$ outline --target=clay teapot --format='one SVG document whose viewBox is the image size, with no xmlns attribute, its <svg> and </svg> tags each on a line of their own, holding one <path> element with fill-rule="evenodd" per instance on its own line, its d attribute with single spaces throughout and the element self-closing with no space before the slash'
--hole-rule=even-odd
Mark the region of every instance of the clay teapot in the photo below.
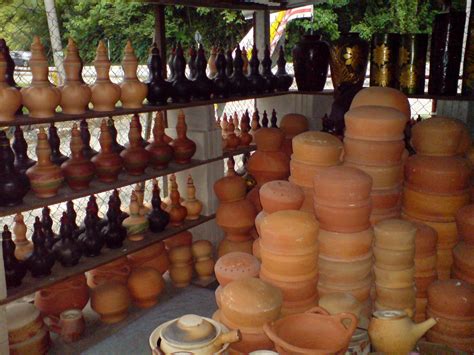
<svg viewBox="0 0 474 355">
<path fill-rule="evenodd" d="M 121 93 L 120 100 L 122 103 L 123 108 L 135 109 L 143 107 L 143 102 L 147 95 L 148 90 L 147 85 L 139 81 L 137 74 L 138 61 L 131 43 L 129 39 L 124 50 L 124 55 L 122 63 L 122 67 L 124 72 L 124 80 L 120 85 Z"/>
<path fill-rule="evenodd" d="M 372 346 L 379 352 L 394 354 L 406 354 L 413 350 L 418 340 L 432 327 L 436 324 L 436 320 L 431 318 L 421 323 L 416 324 L 410 319 L 410 315 L 406 311 L 394 310 L 383 310 L 374 312 L 368 330 Z"/>
</svg>

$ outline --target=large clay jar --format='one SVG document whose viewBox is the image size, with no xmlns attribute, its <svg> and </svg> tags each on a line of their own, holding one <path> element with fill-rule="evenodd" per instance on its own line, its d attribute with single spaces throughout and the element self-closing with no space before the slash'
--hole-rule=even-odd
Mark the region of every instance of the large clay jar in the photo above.
<svg viewBox="0 0 474 355">
<path fill-rule="evenodd" d="M 137 176 L 143 174 L 150 160 L 150 154 L 145 148 L 142 143 L 141 129 L 138 115 L 134 115 L 130 123 L 130 127 L 128 136 L 129 138 L 129 146 L 120 153 L 120 155 L 123 160 L 124 169 L 126 170 L 129 175 L 133 175 Z"/>
<path fill-rule="evenodd" d="M 183 110 L 179 110 L 178 119 L 176 127 L 177 134 L 177 138 L 173 140 L 170 144 L 174 151 L 174 158 L 177 164 L 188 164 L 191 160 L 196 151 L 196 144 L 186 136 L 187 130 L 187 126 L 185 120 L 185 116 Z"/>
<path fill-rule="evenodd" d="M 252 204 L 247 199 L 242 199 L 233 202 L 221 203 L 216 212 L 216 223 L 226 234 L 229 239 L 236 241 L 247 240 L 250 230 L 254 225 L 255 218 L 257 214 L 256 210 Z"/>
<path fill-rule="evenodd" d="M 0 109 L 0 122 L 7 122 L 15 120 L 15 114 L 21 106 L 22 102 L 22 96 L 20 92 L 14 87 L 9 86 L 5 79 L 7 67 L 6 56 L 3 52 L 0 52 L 0 100 L 4 103 Z"/>
<path fill-rule="evenodd" d="M 358 164 L 374 166 L 386 166 L 398 164 L 400 161 L 406 144 L 402 140 L 390 141 L 370 141 L 346 137 L 344 140 L 344 161 Z"/>
<path fill-rule="evenodd" d="M 187 287 L 190 283 L 192 279 L 193 273 L 192 252 L 190 246 L 181 246 L 172 248 L 169 252 L 169 257 L 171 263 L 169 273 L 170 271 L 170 277 L 174 286 L 179 288 L 183 287 Z"/>
<path fill-rule="evenodd" d="M 367 229 L 363 231 L 354 233 L 341 233 L 328 231 L 321 228 L 319 231 L 318 239 L 319 245 L 319 253 L 329 258 L 343 260 L 352 260 L 368 254 L 372 248 L 373 236 L 374 234 L 372 228 Z"/>
<path fill-rule="evenodd" d="M 81 74 L 82 70 L 82 62 L 75 42 L 69 37 L 67 48 L 67 53 L 65 59 L 64 59 L 65 81 L 64 85 L 60 87 L 61 93 L 61 101 L 60 105 L 64 114 L 82 114 L 86 112 L 92 95 L 91 89 L 82 80 Z"/>
<path fill-rule="evenodd" d="M 113 261 L 101 266 L 86 272 L 87 284 L 92 289 L 96 287 L 101 284 L 111 281 L 116 281 L 125 285 L 131 271 L 131 267 L 129 262 L 126 257 L 122 257 Z"/>
<path fill-rule="evenodd" d="M 99 314 L 102 322 L 109 324 L 120 322 L 127 317 L 129 307 L 131 303 L 130 293 L 125 285 L 117 281 L 109 281 L 98 286 L 92 290 L 91 299 L 91 308 Z"/>
<path fill-rule="evenodd" d="M 323 90 L 325 85 L 329 66 L 329 46 L 326 41 L 321 40 L 321 35 L 304 35 L 301 41 L 297 43 L 293 50 L 293 62 L 296 82 L 299 90 L 302 91 L 319 91 Z"/>
<path fill-rule="evenodd" d="M 374 245 L 381 248 L 401 251 L 414 249 L 415 243 L 415 239 L 417 231 L 416 225 L 410 222 L 397 219 L 390 219 L 377 223 L 374 227 L 375 236 L 376 236 Z"/>
<path fill-rule="evenodd" d="M 48 64 L 47 59 L 44 53 L 44 48 L 38 36 L 35 36 L 31 48 L 31 57 L 29 63 L 33 77 L 31 86 L 23 88 L 21 90 L 22 97 L 24 106 L 28 109 L 30 117 L 35 118 L 45 118 L 54 116 L 56 107 L 60 104 L 61 98 L 61 93 L 59 89 L 55 87 L 49 82 L 48 75 Z"/>
<path fill-rule="evenodd" d="M 97 175 L 100 181 L 106 182 L 108 183 L 116 181 L 120 172 L 122 169 L 123 160 L 119 154 L 112 151 L 111 142 L 112 144 L 112 139 L 110 133 L 109 128 L 105 119 L 101 121 L 101 126 L 100 128 L 101 132 L 99 140 L 101 147 L 101 151 L 91 159 L 95 166 Z"/>
<path fill-rule="evenodd" d="M 385 166 L 375 166 L 352 163 L 347 161 L 343 163 L 345 166 L 352 167 L 359 169 L 364 172 L 371 177 L 373 182 L 372 187 L 375 190 L 382 190 L 395 188 L 395 187 L 400 185 L 403 181 L 403 163 L 397 163 L 393 165 Z"/>
<path fill-rule="evenodd" d="M 162 274 L 163 274 L 168 270 L 170 262 L 169 260 L 167 251 L 165 250 L 165 246 L 163 242 L 159 242 L 152 245 L 137 252 L 127 255 L 129 261 L 132 268 L 136 268 L 145 266 L 153 268 Z"/>
<path fill-rule="evenodd" d="M 117 102 L 119 101 L 121 94 L 120 86 L 110 81 L 109 72 L 111 64 L 109 60 L 105 43 L 101 40 L 98 45 L 94 62 L 94 66 L 97 73 L 97 78 L 95 84 L 91 86 L 92 94 L 91 100 L 94 111 L 113 111 Z"/>
<path fill-rule="evenodd" d="M 32 167 L 28 169 L 26 173 L 29 179 L 30 179 L 31 187 L 36 196 L 43 198 L 47 198 L 56 195 L 64 179 L 63 175 L 59 166 L 54 165 L 51 161 L 51 149 L 47 139 L 43 126 L 39 130 L 36 150 L 36 154 L 38 158 L 38 162 Z"/>
<path fill-rule="evenodd" d="M 69 309 L 83 309 L 89 301 L 89 290 L 86 282 L 86 278 L 82 273 L 80 275 L 66 279 L 66 280 L 49 287 L 40 290 L 35 293 L 35 298 L 34 305 L 40 310 L 43 315 L 49 315 L 58 316 L 62 312 Z"/>
<path fill-rule="evenodd" d="M 121 92 L 120 99 L 123 108 L 135 109 L 143 107 L 143 102 L 147 95 L 148 90 L 147 85 L 139 81 L 137 75 L 138 60 L 135 55 L 134 50 L 130 41 L 127 41 L 122 62 L 122 66 L 124 73 L 124 80 L 120 86 Z"/>
<path fill-rule="evenodd" d="M 163 111 L 158 111 L 155 117 L 153 132 L 153 141 L 145 148 L 150 154 L 150 165 L 154 168 L 159 170 L 167 168 L 169 163 L 173 158 L 174 154 L 174 150 L 165 139 L 164 126 Z"/>
<path fill-rule="evenodd" d="M 141 308 L 148 308 L 154 306 L 157 302 L 158 297 L 164 289 L 165 284 L 160 272 L 151 267 L 143 266 L 132 270 L 127 282 L 127 285 L 133 300 L 136 305 Z"/>
</svg>

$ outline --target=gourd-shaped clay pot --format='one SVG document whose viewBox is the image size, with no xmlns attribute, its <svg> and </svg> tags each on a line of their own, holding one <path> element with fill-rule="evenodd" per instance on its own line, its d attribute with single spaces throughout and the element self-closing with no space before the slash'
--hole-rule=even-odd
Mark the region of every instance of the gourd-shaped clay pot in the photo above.
<svg viewBox="0 0 474 355">
<path fill-rule="evenodd" d="M 15 63 L 12 58 L 10 52 L 9 48 L 6 43 L 6 41 L 2 38 L 0 38 L 0 53 L 3 53 L 6 63 L 5 82 L 11 87 L 13 87 L 19 91 L 21 90 L 21 88 L 15 81 L 14 77 L 15 67 Z M 22 112 L 23 104 L 17 111 L 16 113 L 20 115 L 24 112 Z"/>
<path fill-rule="evenodd" d="M 132 191 L 130 205 L 129 210 L 131 215 L 123 221 L 123 225 L 127 230 L 127 235 L 129 240 L 135 241 L 139 241 L 144 239 L 144 235 L 147 230 L 148 232 L 149 224 L 148 219 L 144 216 L 139 214 L 139 206 L 137 201 L 137 197 L 135 191 Z"/>
<path fill-rule="evenodd" d="M 17 259 L 15 255 L 15 244 L 11 238 L 11 233 L 9 230 L 7 225 L 5 225 L 2 234 L 3 263 L 4 269 L 5 277 L 7 288 L 15 287 L 20 285 L 23 278 L 26 274 L 27 270 L 25 263 L 22 261 Z"/>
<path fill-rule="evenodd" d="M 226 52 L 226 74 L 229 78 L 232 76 L 233 72 L 233 63 L 232 50 L 230 47 Z"/>
<path fill-rule="evenodd" d="M 252 49 L 252 55 L 251 59 L 249 63 L 250 68 L 250 72 L 248 76 L 249 84 L 249 94 L 258 94 L 264 92 L 268 90 L 266 83 L 259 71 L 260 62 L 258 58 L 258 51 L 255 44 Z"/>
<path fill-rule="evenodd" d="M 229 97 L 230 92 L 231 88 L 230 82 L 226 74 L 226 61 L 224 51 L 221 47 L 217 56 L 215 63 L 217 70 L 217 75 L 213 78 L 214 86 L 214 96 L 217 98 L 225 98 Z"/>
<path fill-rule="evenodd" d="M 143 102 L 147 95 L 148 90 L 147 85 L 139 81 L 137 74 L 138 61 L 135 55 L 134 50 L 130 41 L 128 41 L 124 50 L 124 56 L 122 61 L 122 65 L 124 73 L 124 82 L 120 85 L 121 93 L 120 100 L 122 103 L 123 108 L 127 108 L 134 109 L 143 107 Z"/>
<path fill-rule="evenodd" d="M 129 135 L 129 141 L 130 143 L 128 147 L 119 154 L 123 160 L 123 164 L 125 169 L 129 175 L 142 175 L 148 165 L 150 158 L 149 152 L 145 149 L 142 143 L 138 120 L 139 120 L 138 115 L 134 115 L 130 123 Z"/>
<path fill-rule="evenodd" d="M 225 150 L 232 151 L 236 149 L 240 145 L 240 141 L 239 137 L 236 136 L 235 131 L 236 126 L 235 125 L 232 119 L 230 119 L 227 128 L 225 143 Z"/>
<path fill-rule="evenodd" d="M 203 208 L 203 203 L 196 198 L 196 189 L 191 175 L 189 175 L 187 182 L 187 195 L 186 200 L 181 204 L 186 208 L 187 212 L 186 220 L 194 220 L 198 219 Z"/>
<path fill-rule="evenodd" d="M 91 88 L 83 82 L 81 77 L 82 67 L 82 62 L 75 42 L 69 37 L 67 48 L 67 53 L 64 60 L 65 80 L 64 86 L 60 87 L 61 93 L 61 103 L 60 103 L 63 113 L 68 114 L 81 114 L 85 113 L 92 96 Z"/>
<path fill-rule="evenodd" d="M 124 241 L 127 235 L 127 231 L 125 227 L 122 226 L 121 213 L 120 206 L 119 202 L 115 198 L 113 194 L 109 198 L 108 204 L 107 219 L 107 224 L 102 230 L 105 240 L 107 247 L 111 249 L 116 249 L 122 247 Z"/>
<path fill-rule="evenodd" d="M 214 192 L 220 202 L 232 202 L 240 200 L 245 198 L 247 187 L 245 180 L 241 177 L 237 175 L 234 169 L 234 163 L 230 158 L 227 163 L 227 171 L 226 176 L 216 181 L 213 186 Z"/>
<path fill-rule="evenodd" d="M 21 203 L 29 188 L 30 184 L 26 175 L 15 170 L 14 165 L 14 156 L 7 137 L 5 131 L 0 131 L 0 206 L 13 206 Z"/>
<path fill-rule="evenodd" d="M 89 204 L 87 205 L 86 212 L 86 216 L 84 220 L 85 228 L 84 232 L 79 235 L 77 239 L 82 249 L 84 256 L 91 257 L 98 256 L 101 252 L 101 250 L 105 243 L 105 239 L 101 231 L 99 224 L 99 219 L 97 215 L 97 209 Z"/>
<path fill-rule="evenodd" d="M 143 216 L 147 215 L 150 211 L 151 209 L 149 205 L 145 205 L 144 202 L 144 198 L 145 188 L 143 183 L 137 183 L 135 186 L 134 191 L 136 195 L 139 208 L 139 213 L 142 217 Z"/>
<path fill-rule="evenodd" d="M 98 154 L 98 152 L 91 148 L 90 144 L 90 140 L 91 136 L 88 128 L 88 124 L 86 120 L 82 119 L 80 123 L 80 132 L 83 144 L 83 151 L 84 157 L 90 160 L 94 155 Z"/>
<path fill-rule="evenodd" d="M 26 172 L 31 184 L 31 188 L 37 197 L 44 198 L 55 196 L 64 179 L 63 175 L 59 166 L 54 165 L 51 160 L 51 149 L 47 139 L 43 126 L 39 130 L 36 150 L 36 154 L 38 158 L 38 162 L 33 167 L 29 168 Z"/>
<path fill-rule="evenodd" d="M 170 198 L 171 202 L 169 207 L 170 223 L 173 226 L 179 226 L 182 224 L 188 213 L 186 207 L 182 206 L 180 200 L 180 194 L 178 190 L 178 186 L 176 182 L 176 178 L 173 173 L 170 177 L 170 183 L 171 187 Z"/>
<path fill-rule="evenodd" d="M 51 271 L 55 261 L 54 255 L 45 247 L 44 242 L 44 234 L 42 229 L 42 225 L 38 217 L 35 218 L 33 237 L 32 235 L 33 246 L 34 244 L 33 252 L 26 261 L 25 260 L 28 269 L 31 273 L 33 277 L 37 278 L 46 276 L 50 275 Z"/>
<path fill-rule="evenodd" d="M 211 50 L 210 55 L 208 61 L 209 72 L 209 76 L 211 79 L 214 78 L 217 73 L 217 69 L 216 64 L 217 55 L 218 51 L 216 47 L 215 46 L 211 48 Z"/>
<path fill-rule="evenodd" d="M 52 123 L 51 123 L 49 128 L 48 129 L 49 137 L 48 135 L 48 140 L 51 150 L 51 161 L 55 164 L 59 166 L 67 160 L 69 160 L 67 156 L 61 153 L 60 148 L 60 144 L 61 146 L 60 140 L 56 126 Z"/>
<path fill-rule="evenodd" d="M 5 81 L 5 77 L 7 66 L 6 57 L 4 53 L 0 51 L 0 101 L 4 103 L 0 109 L 0 122 L 7 122 L 15 120 L 15 114 L 21 106 L 22 102 L 22 96 L 20 92 L 14 87 L 9 86 Z"/>
<path fill-rule="evenodd" d="M 107 121 L 107 125 L 109 129 L 110 135 L 112 140 L 111 143 L 112 152 L 119 153 L 126 148 L 125 147 L 118 143 L 117 140 L 117 134 L 118 134 L 114 121 L 112 117 L 110 117 Z"/>
<path fill-rule="evenodd" d="M 171 264 L 170 269 L 170 275 L 172 282 L 175 287 L 185 287 L 189 285 L 191 281 L 193 273 L 192 258 L 192 254 L 191 247 L 187 246 L 180 246 L 172 248 L 169 252 L 169 256 Z"/>
<path fill-rule="evenodd" d="M 155 105 L 165 105 L 171 93 L 171 84 L 163 78 L 162 72 L 163 70 L 162 59 L 158 48 L 156 43 L 153 43 L 148 60 L 149 75 L 149 79 L 147 84 L 148 90 L 147 99 L 150 104 Z"/>
<path fill-rule="evenodd" d="M 132 270 L 132 271 L 127 282 L 127 286 L 136 305 L 141 308 L 149 308 L 155 305 L 158 297 L 162 292 L 165 286 L 161 273 L 151 267 L 144 266 Z"/>
<path fill-rule="evenodd" d="M 231 85 L 231 91 L 233 95 L 239 96 L 243 96 L 247 94 L 249 84 L 247 79 L 243 72 L 243 67 L 244 63 L 242 57 L 242 52 L 238 44 L 235 53 L 235 57 L 233 63 L 234 70 L 232 74 L 229 78 Z"/>
<path fill-rule="evenodd" d="M 262 77 L 264 78 L 265 82 L 265 92 L 269 92 L 270 93 L 275 91 L 277 87 L 277 77 L 273 74 L 271 69 L 272 65 L 272 61 L 270 55 L 270 50 L 267 44 L 264 51 L 264 56 L 261 63 L 262 65 Z"/>
<path fill-rule="evenodd" d="M 167 76 L 168 82 L 170 82 L 171 83 L 174 79 L 175 75 L 175 71 L 173 63 L 176 55 L 176 46 L 172 46 L 174 47 L 171 50 L 171 52 L 168 58 L 167 65 L 169 69 L 169 75 Z"/>
<path fill-rule="evenodd" d="M 107 182 L 112 182 L 116 181 L 119 174 L 122 169 L 123 161 L 119 154 L 112 151 L 111 143 L 112 141 L 109 129 L 105 120 L 102 120 L 101 125 L 101 132 L 99 140 L 101 147 L 101 151 L 90 160 L 94 163 L 96 169 L 96 173 L 100 181 Z"/>
<path fill-rule="evenodd" d="M 52 251 L 52 248 L 55 243 L 58 239 L 56 238 L 56 234 L 52 231 L 53 221 L 51 217 L 51 211 L 49 207 L 45 206 L 42 210 L 41 212 L 42 216 L 41 215 L 42 230 L 44 234 L 44 244 L 46 248 L 50 251 Z"/>
<path fill-rule="evenodd" d="M 204 281 L 206 280 L 210 280 L 214 272 L 214 267 L 215 263 L 212 257 L 213 251 L 212 242 L 205 240 L 200 240 L 194 242 L 191 248 L 194 260 L 194 268 L 199 279 Z"/>
<path fill-rule="evenodd" d="M 117 281 L 112 280 L 104 283 L 94 288 L 91 294 L 91 308 L 100 315 L 100 318 L 103 323 L 110 324 L 116 323 L 121 321 L 127 317 L 129 307 L 131 303 L 131 298 L 127 286 Z"/>
<path fill-rule="evenodd" d="M 184 103 L 189 102 L 192 94 L 192 82 L 186 78 L 185 72 L 186 66 L 186 62 L 184 56 L 182 45 L 178 44 L 176 51 L 176 55 L 173 61 L 173 66 L 175 73 L 172 83 L 172 98 L 173 102 L 178 103 Z"/>
<path fill-rule="evenodd" d="M 63 212 L 60 229 L 59 236 L 59 240 L 53 245 L 52 250 L 56 259 L 60 262 L 62 266 L 68 267 L 76 265 L 79 261 L 82 255 L 81 247 L 77 241 L 73 238 L 73 234 L 72 227 L 67 216 L 67 212 Z"/>
<path fill-rule="evenodd" d="M 283 46 L 280 46 L 278 59 L 277 60 L 277 68 L 278 68 L 276 73 L 277 81 L 277 91 L 288 91 L 293 81 L 293 77 L 286 72 L 286 65 L 285 54 L 283 48 Z"/>
<path fill-rule="evenodd" d="M 26 237 L 27 228 L 24 222 L 23 214 L 17 213 L 14 218 L 13 232 L 14 238 L 14 242 L 16 246 L 15 251 L 15 257 L 19 260 L 23 261 L 27 259 L 31 254 L 33 250 L 33 244 Z"/>
<path fill-rule="evenodd" d="M 44 48 L 38 36 L 35 36 L 31 48 L 31 58 L 29 62 L 33 77 L 31 86 L 27 87 L 21 89 L 22 98 L 24 106 L 28 109 L 30 117 L 35 118 L 46 118 L 54 116 L 56 107 L 60 104 L 61 96 L 60 90 L 52 85 L 48 79 L 48 64 L 47 59 L 44 53 Z"/>
<path fill-rule="evenodd" d="M 118 207 L 118 210 L 116 210 L 120 213 L 119 220 L 121 224 L 125 218 L 126 219 L 129 215 L 127 212 L 121 210 L 121 201 L 119 191 L 116 189 L 114 189 L 111 196 Z"/>
<path fill-rule="evenodd" d="M 153 207 L 152 211 L 148 215 L 149 227 L 152 232 L 157 233 L 163 231 L 170 221 L 170 217 L 168 213 L 162 209 L 161 204 L 160 191 L 158 185 L 158 183 L 155 178 L 153 181 L 153 194 L 151 202 Z"/>
<path fill-rule="evenodd" d="M 248 112 L 247 112 L 242 115 L 240 123 L 240 146 L 249 146 L 252 142 L 253 138 L 251 134 L 249 133 L 250 129 L 250 118 L 248 114 Z"/>
<path fill-rule="evenodd" d="M 181 164 L 186 164 L 190 163 L 192 157 L 196 151 L 196 144 L 186 136 L 187 130 L 187 126 L 185 120 L 185 116 L 183 110 L 179 110 L 178 119 L 176 127 L 177 134 L 177 138 L 173 140 L 170 144 L 174 151 L 174 156 L 176 163 Z"/>
<path fill-rule="evenodd" d="M 27 144 L 23 134 L 23 131 L 19 125 L 15 127 L 14 139 L 12 144 L 12 148 L 15 154 L 14 166 L 16 170 L 22 173 L 25 173 L 27 169 L 33 166 L 37 162 L 34 160 L 29 158 L 27 151 Z"/>
<path fill-rule="evenodd" d="M 83 155 L 83 145 L 80 133 L 75 122 L 71 131 L 71 143 L 70 141 L 71 158 L 61 165 L 61 169 L 70 188 L 74 190 L 80 190 L 88 188 L 95 174 L 95 165 Z"/>
<path fill-rule="evenodd" d="M 195 63 L 196 67 L 196 75 L 193 82 L 194 88 L 193 97 L 199 100 L 209 100 L 214 89 L 213 81 L 208 78 L 206 73 L 206 69 L 207 65 L 203 46 L 200 44 L 198 49 Z"/>
<path fill-rule="evenodd" d="M 158 169 L 163 169 L 167 168 L 169 163 L 172 159 L 174 154 L 173 148 L 166 142 L 165 138 L 164 129 L 163 114 L 160 110 L 156 115 L 155 120 L 153 131 L 154 140 L 145 148 L 150 154 L 150 164 L 153 168 Z"/>
<path fill-rule="evenodd" d="M 117 102 L 119 101 L 121 94 L 120 86 L 110 81 L 109 72 L 111 64 L 107 54 L 107 49 L 105 43 L 101 40 L 98 45 L 94 62 L 94 66 L 97 73 L 97 78 L 95 83 L 91 86 L 92 96 L 91 100 L 94 111 L 113 111 Z"/>
</svg>

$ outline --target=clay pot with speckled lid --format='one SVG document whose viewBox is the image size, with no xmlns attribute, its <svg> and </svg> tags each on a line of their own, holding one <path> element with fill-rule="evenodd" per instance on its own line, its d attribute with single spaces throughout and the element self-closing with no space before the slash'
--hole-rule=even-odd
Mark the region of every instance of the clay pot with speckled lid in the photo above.
<svg viewBox="0 0 474 355">
<path fill-rule="evenodd" d="M 297 186 L 292 184 L 287 181 L 279 180 L 275 180 L 264 184 L 260 189 L 259 193 L 262 206 L 264 211 L 269 214 L 281 210 L 299 210 L 304 200 L 304 195 L 302 190 Z"/>
<path fill-rule="evenodd" d="M 428 309 L 432 311 L 435 315 L 445 317 L 443 318 L 458 320 L 474 320 L 474 286 L 460 280 L 450 279 L 452 280 L 437 281 L 431 284 L 428 290 Z"/>
<path fill-rule="evenodd" d="M 413 250 L 415 247 L 415 238 L 417 230 L 415 225 L 413 223 L 399 219 L 388 219 L 378 223 L 374 226 L 375 240 L 374 245 L 382 248 L 394 250 Z"/>
<path fill-rule="evenodd" d="M 293 152 L 292 159 L 294 159 L 307 164 L 322 166 L 330 166 L 339 164 L 342 160 L 343 146 L 342 142 L 335 136 L 325 132 L 312 131 L 308 131 L 295 136 L 292 141 L 292 146 Z"/>
<path fill-rule="evenodd" d="M 374 236 L 372 228 L 369 228 L 363 231 L 354 233 L 341 233 L 328 231 L 321 228 L 319 231 L 318 239 L 319 247 L 319 255 L 333 259 L 342 260 L 348 260 L 360 257 L 369 253 L 372 247 L 373 237 Z"/>
<path fill-rule="evenodd" d="M 360 202 L 359 201 L 355 207 L 348 204 L 345 206 L 341 204 L 337 206 L 330 205 L 326 205 L 326 201 L 319 200 L 315 197 L 314 208 L 315 215 L 320 224 L 321 228 L 330 231 L 344 233 L 352 233 L 364 231 L 370 227 L 369 217 L 372 209 L 370 199 Z"/>
<path fill-rule="evenodd" d="M 458 210 L 456 214 L 456 222 L 458 233 L 461 239 L 465 241 L 466 243 L 474 245 L 474 203 L 463 207 Z"/>
<path fill-rule="evenodd" d="M 391 189 L 373 189 L 371 193 L 371 198 L 373 210 L 377 210 L 379 211 L 392 209 L 401 205 L 402 197 L 402 185 L 399 185 Z"/>
<path fill-rule="evenodd" d="M 351 167 L 359 169 L 369 175 L 372 179 L 372 187 L 375 189 L 392 189 L 400 185 L 403 181 L 403 163 L 398 163 L 393 165 L 381 166 L 373 166 L 358 164 L 347 161 L 345 161 L 344 166 Z"/>
<path fill-rule="evenodd" d="M 231 282 L 240 279 L 250 277 L 258 277 L 260 269 L 260 262 L 252 255 L 241 252 L 233 252 L 225 255 L 218 259 L 215 265 L 214 269 L 217 280 L 222 287 L 225 286 Z"/>
<path fill-rule="evenodd" d="M 435 326 L 431 330 L 444 334 L 448 336 L 461 337 L 470 337 L 474 332 L 474 320 L 461 320 L 447 319 L 434 314 L 429 308 L 426 312 L 428 317 L 436 318 L 437 322 Z"/>
<path fill-rule="evenodd" d="M 405 146 L 404 140 L 386 141 L 372 141 L 357 139 L 346 137 L 344 140 L 344 160 L 353 163 L 367 165 L 383 166 L 392 165 L 399 163 Z"/>
</svg>

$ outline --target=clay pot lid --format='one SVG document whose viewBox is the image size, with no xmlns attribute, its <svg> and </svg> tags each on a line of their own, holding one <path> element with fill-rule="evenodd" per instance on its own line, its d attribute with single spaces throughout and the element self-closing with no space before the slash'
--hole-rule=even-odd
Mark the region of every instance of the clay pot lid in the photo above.
<svg viewBox="0 0 474 355">
<path fill-rule="evenodd" d="M 265 234 L 265 230 L 270 229 L 277 232 L 279 235 L 286 236 L 294 236 L 295 239 L 302 235 L 313 235 L 319 232 L 319 224 L 316 220 L 313 214 L 304 211 L 288 210 L 283 210 L 268 215 L 262 220 L 260 228 L 263 234 Z"/>
<path fill-rule="evenodd" d="M 263 184 L 259 191 L 260 199 L 263 209 L 268 213 L 272 213 L 282 209 L 278 207 L 284 206 L 286 207 L 290 206 L 294 206 L 294 209 L 299 209 L 304 201 L 304 193 L 298 186 L 290 183 L 290 182 L 282 180 L 276 180 Z"/>
<path fill-rule="evenodd" d="M 464 281 L 453 279 L 450 280 L 436 281 L 431 284 L 428 289 L 428 306 L 433 310 L 439 313 L 444 314 L 449 318 L 468 319 L 474 319 L 474 285 L 471 285 Z"/>
<path fill-rule="evenodd" d="M 246 277 L 258 277 L 260 269 L 260 263 L 256 257 L 250 254 L 242 252 L 231 252 L 219 258 L 216 263 L 214 268 L 216 276 L 221 284 L 220 277 L 221 275 L 228 279 L 237 280 Z"/>
<path fill-rule="evenodd" d="M 343 312 L 351 312 L 359 318 L 362 307 L 361 303 L 350 293 L 338 292 L 330 293 L 320 297 L 319 302 L 319 306 L 324 309 L 331 314 L 335 314 Z"/>
<path fill-rule="evenodd" d="M 410 175 L 419 173 L 421 171 L 427 175 L 459 175 L 467 181 L 472 171 L 472 167 L 470 163 L 466 158 L 459 156 L 429 156 L 416 154 L 408 158 L 405 167 L 405 174 L 409 180 Z"/>
<path fill-rule="evenodd" d="M 351 119 L 355 121 L 359 120 L 363 120 L 369 124 L 373 121 L 375 124 L 384 122 L 386 124 L 392 126 L 392 124 L 396 124 L 396 126 L 403 125 L 406 121 L 406 116 L 398 110 L 390 107 L 382 106 L 377 104 L 372 106 L 362 106 L 350 109 L 345 115 L 345 119 Z M 397 140 L 395 138 L 391 140 Z"/>
<path fill-rule="evenodd" d="M 436 230 L 426 224 L 419 222 L 411 222 L 416 226 L 417 230 L 415 238 L 415 259 L 418 255 L 421 256 L 429 254 L 432 254 L 436 252 L 436 247 L 438 236 L 438 234 Z"/>
<path fill-rule="evenodd" d="M 453 250 L 453 256 L 464 264 L 468 264 L 467 265 L 470 269 L 474 270 L 474 246 L 466 244 L 465 242 L 461 241 L 456 246 Z"/>
<path fill-rule="evenodd" d="M 429 132 L 434 131 L 442 132 L 447 131 L 457 131 L 461 132 L 462 128 L 461 122 L 458 120 L 450 117 L 438 116 L 433 116 L 433 117 L 421 121 L 415 124 L 412 128 L 412 136 L 415 134 L 421 134 L 421 132 L 426 131 L 426 134 L 429 135 Z"/>
<path fill-rule="evenodd" d="M 389 233 L 393 235 L 399 234 L 401 233 L 405 234 L 412 233 L 416 233 L 417 229 L 413 222 L 405 220 L 392 218 L 394 219 L 389 219 L 383 220 L 374 225 L 374 230 L 376 238 L 378 233 Z"/>
<path fill-rule="evenodd" d="M 255 133 L 254 137 L 258 151 L 279 151 L 284 141 L 285 135 L 281 129 L 277 128 L 259 128 Z"/>
<path fill-rule="evenodd" d="M 382 320 L 392 320 L 401 319 L 409 316 L 408 315 L 407 312 L 402 310 L 380 310 L 373 312 L 373 317 Z"/>
<path fill-rule="evenodd" d="M 161 337 L 169 343 L 178 346 L 183 346 L 201 347 L 207 345 L 215 339 L 219 333 L 219 329 L 216 329 L 215 325 L 205 318 L 194 314 L 187 314 L 173 321 L 164 327 L 161 332 Z"/>
<path fill-rule="evenodd" d="M 309 131 L 299 134 L 293 138 L 293 145 L 298 144 L 302 145 L 306 145 L 326 147 L 332 147 L 337 148 L 343 150 L 343 144 L 341 140 L 333 135 L 325 132 L 315 131 Z"/>
<path fill-rule="evenodd" d="M 217 180 L 213 185 L 214 191 L 218 199 L 222 202 L 231 202 L 242 199 L 246 196 L 247 186 L 245 180 L 241 177 L 235 174 L 231 174 Z"/>
<path fill-rule="evenodd" d="M 308 123 L 308 119 L 303 115 L 295 113 L 290 113 L 283 116 L 280 123 L 280 128 L 288 138 L 289 135 L 291 137 L 297 135 L 306 131 L 308 131 L 309 127 Z"/>
<path fill-rule="evenodd" d="M 16 303 L 10 303 L 6 305 L 6 315 L 8 332 L 11 332 L 26 326 L 36 320 L 40 316 L 40 312 L 33 304 L 25 302 L 20 302 Z"/>
<path fill-rule="evenodd" d="M 410 119 L 411 115 L 410 105 L 407 96 L 400 91 L 389 87 L 369 87 L 361 90 L 356 94 L 352 101 L 350 108 L 351 109 L 362 106 L 379 105 L 393 108 L 398 110 L 403 113 L 407 121 Z"/>
</svg>

